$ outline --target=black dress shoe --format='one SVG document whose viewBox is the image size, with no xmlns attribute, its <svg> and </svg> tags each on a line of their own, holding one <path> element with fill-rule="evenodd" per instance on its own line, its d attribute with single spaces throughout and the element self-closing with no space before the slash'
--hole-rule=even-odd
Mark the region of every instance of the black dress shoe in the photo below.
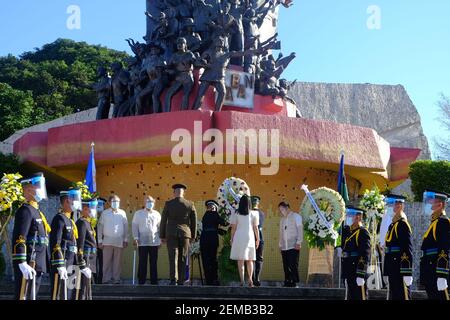
<svg viewBox="0 0 450 320">
<path fill-rule="evenodd" d="M 258 287 L 262 286 L 261 285 L 260 281 L 254 281 L 254 286 Z"/>
<path fill-rule="evenodd" d="M 168 285 L 175 286 L 177 285 L 176 281 L 170 281 L 170 284 Z"/>
</svg>

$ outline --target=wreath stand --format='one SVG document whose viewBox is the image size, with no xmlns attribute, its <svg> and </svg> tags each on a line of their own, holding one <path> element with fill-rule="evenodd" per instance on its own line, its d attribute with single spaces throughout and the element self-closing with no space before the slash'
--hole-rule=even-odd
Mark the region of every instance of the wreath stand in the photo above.
<svg viewBox="0 0 450 320">
<path fill-rule="evenodd" d="M 193 284 L 193 280 L 194 270 L 195 260 L 199 261 L 198 262 L 198 266 L 201 283 L 202 287 L 204 283 L 203 280 L 203 278 L 201 262 L 201 258 L 200 254 L 196 255 L 193 255 L 189 256 L 189 260 L 192 260 L 192 263 L 188 263 L 190 264 L 190 283 L 191 287 Z"/>
</svg>

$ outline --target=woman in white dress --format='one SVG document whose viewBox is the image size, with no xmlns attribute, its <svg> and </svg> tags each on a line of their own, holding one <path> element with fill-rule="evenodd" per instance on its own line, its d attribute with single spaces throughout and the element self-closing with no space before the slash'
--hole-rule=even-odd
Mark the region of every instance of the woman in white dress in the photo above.
<svg viewBox="0 0 450 320">
<path fill-rule="evenodd" d="M 230 219 L 231 228 L 231 248 L 230 259 L 238 261 L 238 268 L 241 284 L 243 287 L 245 276 L 245 263 L 247 267 L 248 281 L 249 286 L 253 287 L 252 277 L 254 261 L 256 260 L 256 250 L 259 245 L 259 234 L 258 230 L 259 220 L 259 211 L 251 210 L 250 199 L 247 195 L 243 195 L 240 201 L 237 213 L 232 215 Z"/>
</svg>

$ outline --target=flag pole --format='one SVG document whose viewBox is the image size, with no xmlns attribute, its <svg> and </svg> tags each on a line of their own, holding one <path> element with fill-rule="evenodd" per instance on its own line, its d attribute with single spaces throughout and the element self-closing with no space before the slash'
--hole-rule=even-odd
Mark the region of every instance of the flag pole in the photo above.
<svg viewBox="0 0 450 320">
<path fill-rule="evenodd" d="M 340 290 L 341 286 L 341 278 L 342 258 L 342 232 L 343 230 L 342 225 L 343 225 L 341 222 L 340 228 L 340 232 L 341 241 L 340 246 L 341 244 L 341 251 L 340 249 L 341 255 L 339 258 L 338 269 L 338 287 Z M 346 154 L 345 153 L 343 149 L 340 150 L 339 163 L 340 161 L 339 168 L 339 177 L 340 181 L 338 181 L 338 186 L 341 186 L 341 182 L 342 178 L 341 174 L 343 175 L 344 172 L 341 173 L 341 169 L 340 171 L 342 157 Z M 338 190 L 339 193 L 341 193 L 341 190 Z M 346 285 L 346 289 L 347 291 L 347 287 Z"/>
</svg>

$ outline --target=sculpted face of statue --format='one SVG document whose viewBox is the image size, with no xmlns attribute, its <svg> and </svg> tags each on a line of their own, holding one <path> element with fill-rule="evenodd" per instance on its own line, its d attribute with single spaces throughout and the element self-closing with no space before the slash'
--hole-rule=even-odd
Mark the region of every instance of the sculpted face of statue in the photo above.
<svg viewBox="0 0 450 320">
<path fill-rule="evenodd" d="M 180 51 L 185 52 L 187 48 L 187 42 L 185 38 L 180 37 L 180 38 L 177 39 L 177 49 Z"/>
</svg>

